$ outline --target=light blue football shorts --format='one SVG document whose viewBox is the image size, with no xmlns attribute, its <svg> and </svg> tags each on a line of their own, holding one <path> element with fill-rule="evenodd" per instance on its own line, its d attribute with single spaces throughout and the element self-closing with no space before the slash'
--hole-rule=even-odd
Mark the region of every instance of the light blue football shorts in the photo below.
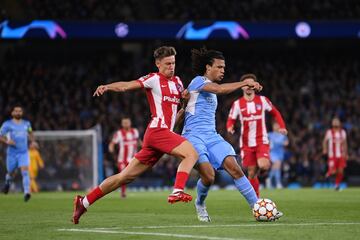
<svg viewBox="0 0 360 240">
<path fill-rule="evenodd" d="M 225 141 L 221 135 L 215 132 L 203 133 L 185 132 L 183 135 L 187 140 L 191 142 L 194 147 L 199 155 L 199 158 L 197 163 L 201 163 L 208 162 L 217 170 L 221 170 L 223 162 L 227 156 L 232 156 L 236 157 L 236 154 L 232 146 L 226 141 Z"/>
<path fill-rule="evenodd" d="M 9 173 L 14 171 L 17 168 L 25 166 L 29 166 L 29 161 L 30 163 L 28 152 L 25 152 L 21 153 L 8 153 L 7 156 L 6 160 L 7 166 L 7 170 Z"/>
</svg>

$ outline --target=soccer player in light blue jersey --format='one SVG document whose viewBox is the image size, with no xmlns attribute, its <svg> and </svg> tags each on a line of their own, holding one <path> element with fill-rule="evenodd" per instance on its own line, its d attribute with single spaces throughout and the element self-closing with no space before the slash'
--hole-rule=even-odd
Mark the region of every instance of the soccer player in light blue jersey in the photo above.
<svg viewBox="0 0 360 240">
<path fill-rule="evenodd" d="M 279 132 L 280 127 L 278 123 L 274 121 L 273 126 L 273 131 L 268 134 L 270 145 L 270 157 L 272 164 L 268 177 L 266 181 L 267 188 L 271 188 L 273 180 L 275 180 L 275 184 L 276 188 L 280 189 L 282 188 L 281 175 L 281 166 L 284 159 L 285 152 L 285 148 L 289 143 L 287 136 Z"/>
<path fill-rule="evenodd" d="M 22 119 L 23 113 L 22 107 L 17 105 L 13 108 L 11 113 L 12 119 L 5 121 L 2 125 L 0 131 L 0 141 L 7 145 L 7 155 L 6 160 L 7 172 L 5 181 L 5 185 L 2 191 L 6 194 L 8 193 L 11 183 L 15 175 L 15 170 L 20 167 L 23 180 L 24 200 L 26 203 L 30 198 L 30 188 L 29 165 L 28 139 L 33 140 L 32 128 L 30 122 Z"/>
<path fill-rule="evenodd" d="M 190 83 L 187 90 L 189 97 L 185 114 L 185 122 L 183 130 L 183 136 L 191 142 L 199 154 L 199 158 L 196 167 L 200 174 L 200 178 L 197 183 L 197 198 L 195 203 L 198 219 L 203 222 L 209 222 L 211 221 L 205 205 L 205 200 L 208 194 L 210 187 L 214 181 L 215 175 L 215 170 L 225 169 L 234 180 L 235 186 L 246 199 L 251 208 L 258 199 L 256 194 L 252 186 L 236 161 L 236 155 L 232 146 L 221 137 L 216 131 L 215 120 L 215 116 L 217 105 L 217 94 L 227 94 L 246 86 L 253 88 L 258 91 L 262 89 L 261 85 L 252 79 L 248 79 L 244 81 L 231 83 L 217 84 L 224 78 L 225 68 L 225 58 L 221 52 L 203 48 L 199 50 L 195 49 L 192 50 L 192 67 L 194 72 L 197 76 Z"/>
</svg>

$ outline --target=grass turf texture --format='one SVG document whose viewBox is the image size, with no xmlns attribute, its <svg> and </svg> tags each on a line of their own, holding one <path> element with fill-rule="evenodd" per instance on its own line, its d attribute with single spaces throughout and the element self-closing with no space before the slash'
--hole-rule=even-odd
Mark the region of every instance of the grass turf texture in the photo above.
<svg viewBox="0 0 360 240">
<path fill-rule="evenodd" d="M 72 203 L 75 193 L 44 193 L 34 194 L 28 203 L 23 203 L 23 196 L 19 194 L 0 195 L 0 239 L 98 239 L 233 239 L 322 239 L 357 239 L 360 235 L 360 188 L 349 188 L 337 193 L 333 189 L 317 190 L 310 189 L 262 191 L 262 196 L 272 199 L 285 216 L 278 221 L 265 223 L 255 221 L 245 200 L 237 191 L 211 191 L 207 200 L 207 208 L 212 219 L 212 223 L 200 223 L 196 216 L 193 202 L 187 204 L 179 203 L 172 205 L 166 203 L 168 192 L 129 192 L 127 199 L 120 199 L 118 192 L 112 193 L 94 204 L 80 220 L 80 225 L 73 225 L 70 221 L 72 213 Z M 190 191 L 193 196 L 196 194 Z"/>
</svg>

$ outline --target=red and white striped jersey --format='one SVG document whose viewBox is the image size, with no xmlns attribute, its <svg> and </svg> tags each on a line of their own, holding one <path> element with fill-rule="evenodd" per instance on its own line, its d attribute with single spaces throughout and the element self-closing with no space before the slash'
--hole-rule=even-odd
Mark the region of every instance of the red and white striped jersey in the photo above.
<svg viewBox="0 0 360 240">
<path fill-rule="evenodd" d="M 331 158 L 340 158 L 345 157 L 344 148 L 343 150 L 343 145 L 346 140 L 346 133 L 344 129 L 328 129 L 326 132 L 325 136 L 325 140 L 328 145 L 328 157 Z"/>
<path fill-rule="evenodd" d="M 159 73 L 150 73 L 150 74 L 140 78 L 138 80 L 145 89 L 150 108 L 152 120 L 148 126 L 150 128 L 168 128 L 172 131 L 174 127 L 175 123 L 178 106 L 180 102 L 181 96 L 181 92 L 184 90 L 182 82 L 179 77 L 175 76 L 168 80 L 163 74 Z"/>
<path fill-rule="evenodd" d="M 240 141 L 240 147 L 253 147 L 257 146 L 261 144 L 269 144 L 269 141 L 266 127 L 265 118 L 265 112 L 267 111 L 271 113 L 279 124 L 281 128 L 286 128 L 283 120 L 278 110 L 272 104 L 269 99 L 264 96 L 255 95 L 254 99 L 251 101 L 247 101 L 243 96 L 234 102 L 230 111 L 228 118 L 227 127 L 233 126 L 238 118 L 241 124 Z"/>
<path fill-rule="evenodd" d="M 131 128 L 131 129 L 127 131 L 124 129 L 120 129 L 114 134 L 112 139 L 111 142 L 118 145 L 118 151 L 119 149 L 118 155 L 118 159 L 117 157 L 118 162 L 122 162 L 129 163 L 137 151 L 137 145 L 139 137 L 139 133 L 137 129 L 133 128 Z"/>
</svg>

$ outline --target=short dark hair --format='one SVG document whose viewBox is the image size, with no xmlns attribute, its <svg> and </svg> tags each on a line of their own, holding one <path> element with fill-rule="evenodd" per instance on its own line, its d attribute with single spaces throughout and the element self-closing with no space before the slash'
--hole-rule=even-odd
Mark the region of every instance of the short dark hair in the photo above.
<svg viewBox="0 0 360 240">
<path fill-rule="evenodd" d="M 160 60 L 165 57 L 174 56 L 176 55 L 176 51 L 174 47 L 170 46 L 163 46 L 156 49 L 155 50 L 153 55 L 155 59 L 156 60 Z"/>
<path fill-rule="evenodd" d="M 251 78 L 255 81 L 257 81 L 257 79 L 256 75 L 251 73 L 246 73 L 248 74 L 245 74 L 240 77 L 240 81 L 242 81 L 248 78 Z"/>
<path fill-rule="evenodd" d="M 222 52 L 214 50 L 209 50 L 205 48 L 207 47 L 203 47 L 200 49 L 191 49 L 192 69 L 195 75 L 204 75 L 206 71 L 206 65 L 208 65 L 212 66 L 214 59 L 218 59 L 225 60 L 225 59 Z"/>
<path fill-rule="evenodd" d="M 13 104 L 11 110 L 12 111 L 16 108 L 22 108 L 20 109 L 24 110 L 23 106 L 21 104 L 17 103 L 15 104 Z"/>
</svg>

